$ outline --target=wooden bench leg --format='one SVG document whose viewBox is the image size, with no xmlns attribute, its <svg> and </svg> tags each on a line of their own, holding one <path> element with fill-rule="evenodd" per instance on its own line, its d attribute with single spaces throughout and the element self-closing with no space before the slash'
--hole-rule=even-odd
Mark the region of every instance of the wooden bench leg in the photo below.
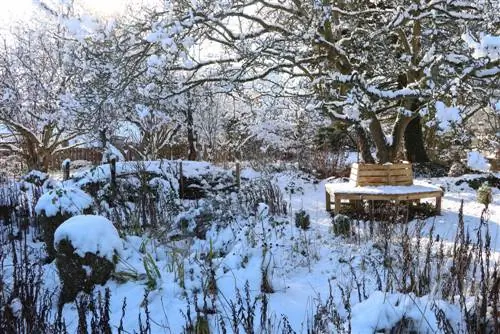
<svg viewBox="0 0 500 334">
<path fill-rule="evenodd" d="M 325 191 L 326 203 L 326 211 L 329 212 L 331 211 L 331 197 L 329 193 L 327 192 L 329 191 Z"/>
<path fill-rule="evenodd" d="M 437 196 L 439 197 L 436 197 L 436 209 L 437 215 L 440 215 L 441 213 L 441 200 L 442 200 L 441 196 Z"/>
<path fill-rule="evenodd" d="M 334 211 L 335 214 L 339 214 L 340 213 L 341 199 L 339 196 L 340 195 L 334 195 L 335 206 Z"/>
</svg>

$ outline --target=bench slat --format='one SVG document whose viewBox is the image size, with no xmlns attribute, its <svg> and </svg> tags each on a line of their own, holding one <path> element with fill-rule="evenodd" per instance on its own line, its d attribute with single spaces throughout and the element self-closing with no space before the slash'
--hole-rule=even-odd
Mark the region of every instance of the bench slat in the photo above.
<svg viewBox="0 0 500 334">
<path fill-rule="evenodd" d="M 388 171 L 380 170 L 365 170 L 351 171 L 351 174 L 355 175 L 359 177 L 366 176 L 377 176 L 382 175 L 380 176 L 389 175 L 412 176 L 413 176 L 413 174 L 411 170 L 406 169 L 402 169 L 400 170 L 386 170 Z"/>
<path fill-rule="evenodd" d="M 357 170 L 403 170 L 410 169 L 411 171 L 411 164 L 407 163 L 391 164 L 384 165 L 376 164 L 365 164 L 353 163 L 351 167 L 352 169 Z"/>
</svg>

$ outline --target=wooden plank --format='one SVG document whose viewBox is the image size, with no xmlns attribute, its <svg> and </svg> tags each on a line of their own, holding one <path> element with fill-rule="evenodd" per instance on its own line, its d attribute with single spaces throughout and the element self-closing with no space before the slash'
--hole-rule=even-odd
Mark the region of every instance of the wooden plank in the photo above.
<svg viewBox="0 0 500 334">
<path fill-rule="evenodd" d="M 359 186 L 382 186 L 386 185 L 391 186 L 412 185 L 413 183 L 412 179 L 406 178 L 399 178 L 395 179 L 387 178 L 372 178 L 368 179 L 364 179 L 352 180 Z"/>
<path fill-rule="evenodd" d="M 402 169 L 400 170 L 360 170 L 353 172 L 350 174 L 355 175 L 359 177 L 368 176 L 383 176 L 387 175 L 404 176 L 412 176 L 413 174 L 411 170 L 406 169 Z"/>
<path fill-rule="evenodd" d="M 367 176 L 363 177 L 358 177 L 358 180 L 361 181 L 368 182 L 372 181 L 376 182 L 383 181 L 387 180 L 387 176 Z"/>
<path fill-rule="evenodd" d="M 352 165 L 351 169 L 354 169 L 358 171 L 375 170 L 399 170 L 412 169 L 412 168 L 411 164 L 396 164 L 390 165 L 370 164 L 358 164 L 356 163 Z"/>
<path fill-rule="evenodd" d="M 396 176 L 389 175 L 385 176 L 369 176 L 359 177 L 356 179 L 360 182 L 369 182 L 373 180 L 383 180 L 387 181 L 390 180 L 394 182 L 407 181 L 412 181 L 412 178 L 408 176 Z"/>
<path fill-rule="evenodd" d="M 424 192 L 420 193 L 404 194 L 374 194 L 352 193 L 343 193 L 335 192 L 334 196 L 342 199 L 353 200 L 406 200 L 427 198 L 438 197 L 442 197 L 442 191 L 438 190 L 436 191 Z"/>
</svg>

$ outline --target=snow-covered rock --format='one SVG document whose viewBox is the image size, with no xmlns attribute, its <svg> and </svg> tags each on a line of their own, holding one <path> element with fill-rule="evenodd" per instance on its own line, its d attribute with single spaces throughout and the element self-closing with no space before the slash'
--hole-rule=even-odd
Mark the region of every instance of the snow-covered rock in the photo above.
<svg viewBox="0 0 500 334">
<path fill-rule="evenodd" d="M 117 231 L 111 222 L 106 217 L 90 215 L 80 215 L 68 219 L 57 228 L 54 234 L 54 247 L 56 251 L 56 264 L 62 285 L 60 297 L 60 301 L 64 303 L 73 301 L 81 290 L 90 293 L 96 284 L 105 284 L 110 278 L 115 269 L 117 261 L 116 255 L 123 252 L 123 245 Z"/>
<path fill-rule="evenodd" d="M 76 215 L 81 214 L 92 206 L 93 202 L 92 197 L 77 187 L 71 186 L 61 186 L 61 187 L 51 190 L 41 196 L 35 207 L 35 211 L 37 215 L 43 214 L 47 217 L 51 217 L 55 216 L 59 213 L 63 215 Z"/>
<path fill-rule="evenodd" d="M 76 254 L 83 258 L 87 252 L 107 259 L 112 262 L 115 254 L 120 252 L 122 248 L 122 241 L 116 229 L 110 220 L 104 217 L 95 215 L 78 215 L 67 220 L 56 229 L 54 236 L 54 246 L 57 251 L 59 243 L 63 240 L 68 240 L 75 250 Z"/>
</svg>

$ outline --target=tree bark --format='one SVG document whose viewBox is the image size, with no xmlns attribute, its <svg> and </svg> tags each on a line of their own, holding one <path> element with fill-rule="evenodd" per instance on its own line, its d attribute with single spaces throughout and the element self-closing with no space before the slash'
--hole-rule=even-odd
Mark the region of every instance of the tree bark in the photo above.
<svg viewBox="0 0 500 334">
<path fill-rule="evenodd" d="M 428 162 L 429 160 L 424 144 L 423 134 L 421 122 L 421 117 L 417 116 L 408 124 L 405 130 L 405 139 L 406 159 L 411 162 Z"/>
<path fill-rule="evenodd" d="M 376 154 L 377 162 L 380 163 L 393 162 L 390 159 L 390 146 L 386 143 L 385 135 L 379 120 L 374 114 L 370 121 L 369 128 L 371 137 L 375 145 L 376 149 Z"/>
<path fill-rule="evenodd" d="M 360 152 L 361 158 L 361 162 L 366 163 L 375 163 L 375 161 L 370 151 L 370 147 L 366 132 L 360 124 L 356 124 L 354 128 L 356 133 L 358 150 Z"/>
<path fill-rule="evenodd" d="M 192 108 L 188 105 L 186 118 L 187 124 L 187 129 L 188 151 L 188 160 L 195 161 L 197 156 L 196 148 L 195 144 L 196 138 L 194 131 L 194 127 L 193 112 Z"/>
</svg>

